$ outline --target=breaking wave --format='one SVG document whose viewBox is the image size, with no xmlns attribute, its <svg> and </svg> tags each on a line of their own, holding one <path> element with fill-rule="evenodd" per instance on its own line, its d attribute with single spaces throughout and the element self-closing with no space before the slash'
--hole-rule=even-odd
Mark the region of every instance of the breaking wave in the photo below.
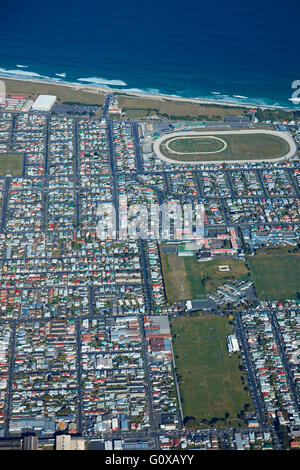
<svg viewBox="0 0 300 470">
<path fill-rule="evenodd" d="M 89 83 L 102 85 L 119 86 L 127 86 L 127 85 L 124 81 L 120 80 L 111 80 L 102 78 L 94 77 L 90 77 L 86 78 L 78 78 L 77 81 L 87 82 Z"/>
</svg>

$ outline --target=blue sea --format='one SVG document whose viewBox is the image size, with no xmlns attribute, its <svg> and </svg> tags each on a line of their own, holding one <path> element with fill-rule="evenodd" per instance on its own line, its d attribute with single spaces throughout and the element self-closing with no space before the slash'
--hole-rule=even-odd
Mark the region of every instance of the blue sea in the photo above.
<svg viewBox="0 0 300 470">
<path fill-rule="evenodd" d="M 239 0 L 172 0 L 114 0 L 110 1 L 96 0 L 10 0 L 2 3 L 0 13 L 0 75 L 14 77 L 76 83 L 139 92 L 194 98 L 201 98 L 219 101 L 296 108 L 300 106 L 291 101 L 293 81 L 300 80 L 300 37 L 299 30 L 300 8 L 299 0 Z"/>
</svg>

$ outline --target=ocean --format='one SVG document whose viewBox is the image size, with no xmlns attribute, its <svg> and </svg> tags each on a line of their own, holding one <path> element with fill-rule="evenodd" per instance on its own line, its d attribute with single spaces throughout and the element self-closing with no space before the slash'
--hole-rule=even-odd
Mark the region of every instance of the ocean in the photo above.
<svg viewBox="0 0 300 470">
<path fill-rule="evenodd" d="M 25 0 L 11 0 L 1 5 L 0 50 L 0 75 L 14 77 L 76 83 L 147 93 L 214 100 L 218 102 L 226 102 L 299 108 L 291 99 L 293 91 L 292 84 L 295 80 L 300 80 L 300 40 L 299 29 L 300 5 L 298 0 L 288 0 L 284 2 L 276 0 L 216 0 L 212 1 L 194 0 L 154 0 L 141 2 L 137 0 L 115 0 L 110 2 L 99 0 Z"/>
</svg>

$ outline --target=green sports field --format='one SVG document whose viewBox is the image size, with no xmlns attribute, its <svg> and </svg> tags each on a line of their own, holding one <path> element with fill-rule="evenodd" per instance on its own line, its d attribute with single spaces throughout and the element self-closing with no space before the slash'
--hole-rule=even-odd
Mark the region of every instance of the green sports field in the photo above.
<svg viewBox="0 0 300 470">
<path fill-rule="evenodd" d="M 249 272 L 243 261 L 238 259 L 232 258 L 219 257 L 210 261 L 202 262 L 198 262 L 195 256 L 189 257 L 180 257 L 175 254 L 161 254 L 162 268 L 166 295 L 168 301 L 175 301 L 206 298 L 206 294 L 214 291 L 225 283 L 238 279 L 245 280 L 249 279 Z M 220 271 L 218 266 L 225 265 L 229 266 L 230 271 Z"/>
<path fill-rule="evenodd" d="M 297 293 L 300 293 L 300 254 L 294 253 L 289 254 L 269 255 L 271 254 L 249 256 L 247 259 L 259 300 L 274 300 L 297 299 Z"/>
<path fill-rule="evenodd" d="M 220 140 L 212 138 L 203 136 L 202 138 L 193 137 L 189 138 L 181 138 L 171 139 L 168 145 L 170 150 L 177 152 L 185 152 L 189 153 L 200 152 L 214 152 L 219 151 L 223 148 L 223 144 Z"/>
<path fill-rule="evenodd" d="M 13 176 L 17 176 L 22 174 L 23 160 L 23 155 L 19 154 L 0 153 L 0 176 L 4 176 L 8 174 L 12 175 Z"/>
<path fill-rule="evenodd" d="M 247 383 L 244 373 L 238 368 L 242 364 L 238 352 L 229 357 L 227 346 L 226 336 L 232 333 L 232 327 L 226 317 L 220 316 L 207 316 L 205 317 L 180 317 L 172 318 L 171 324 L 176 371 L 178 375 L 181 401 L 184 418 L 189 417 L 196 418 L 189 421 L 188 427 L 205 427 L 214 418 L 225 418 L 225 413 L 229 414 L 227 421 L 215 420 L 214 426 L 223 426 L 228 425 L 237 426 L 243 422 L 237 416 L 244 408 L 245 403 L 250 405 L 245 409 L 252 410 L 251 397 L 248 390 L 243 390 Z"/>
</svg>

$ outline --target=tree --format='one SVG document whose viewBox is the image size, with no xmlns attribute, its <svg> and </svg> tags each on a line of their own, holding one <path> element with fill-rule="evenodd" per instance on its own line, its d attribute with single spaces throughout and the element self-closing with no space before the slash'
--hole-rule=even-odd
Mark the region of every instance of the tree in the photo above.
<svg viewBox="0 0 300 470">
<path fill-rule="evenodd" d="M 225 421 L 224 418 L 214 417 L 209 421 L 209 423 L 212 427 L 216 422 L 221 421 Z"/>
<path fill-rule="evenodd" d="M 279 425 L 277 430 L 278 436 L 281 442 L 284 449 L 288 449 L 290 446 L 290 440 L 288 434 L 288 432 L 286 426 L 282 425 Z"/>
<path fill-rule="evenodd" d="M 184 426 L 187 427 L 192 427 L 196 422 L 196 421 L 195 417 L 191 416 L 186 416 L 183 421 Z"/>
<path fill-rule="evenodd" d="M 69 407 L 63 406 L 57 413 L 58 416 L 65 416 L 71 413 L 71 409 Z"/>
</svg>

